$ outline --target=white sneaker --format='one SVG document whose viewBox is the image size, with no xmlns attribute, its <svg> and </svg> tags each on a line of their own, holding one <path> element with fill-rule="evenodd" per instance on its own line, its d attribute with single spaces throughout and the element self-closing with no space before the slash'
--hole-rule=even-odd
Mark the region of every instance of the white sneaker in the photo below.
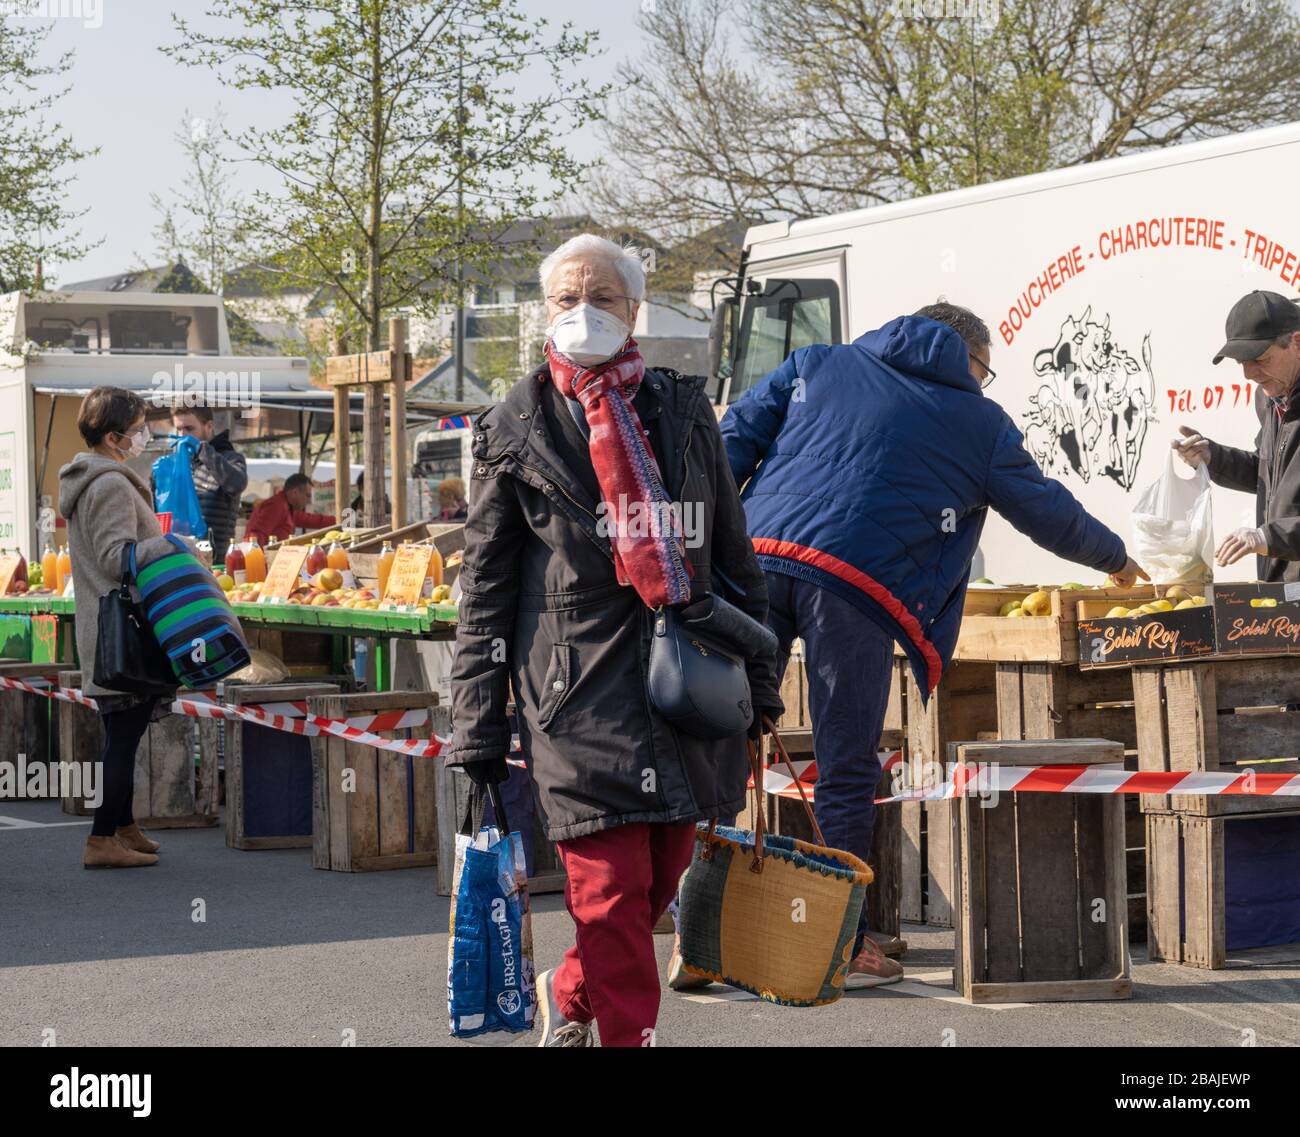
<svg viewBox="0 0 1300 1137">
<path fill-rule="evenodd" d="M 570 1022 L 564 1018 L 555 1001 L 552 990 L 553 968 L 539 974 L 536 981 L 538 1000 L 542 1018 L 542 1035 L 538 1047 L 594 1047 L 595 1043 L 590 1024 Z"/>
</svg>

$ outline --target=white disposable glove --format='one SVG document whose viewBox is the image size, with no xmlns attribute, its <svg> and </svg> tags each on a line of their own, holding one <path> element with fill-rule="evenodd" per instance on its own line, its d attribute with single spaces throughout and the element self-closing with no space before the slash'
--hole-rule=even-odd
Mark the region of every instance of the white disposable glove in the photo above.
<svg viewBox="0 0 1300 1137">
<path fill-rule="evenodd" d="M 1210 454 L 1210 442 L 1197 432 L 1188 427 L 1179 427 L 1182 437 L 1173 439 L 1171 445 L 1181 459 L 1191 467 L 1196 468 L 1209 462 Z"/>
<path fill-rule="evenodd" d="M 1245 527 L 1234 531 L 1222 542 L 1216 554 L 1216 563 L 1221 567 L 1229 566 L 1248 554 L 1267 555 L 1267 542 L 1262 528 Z"/>
</svg>

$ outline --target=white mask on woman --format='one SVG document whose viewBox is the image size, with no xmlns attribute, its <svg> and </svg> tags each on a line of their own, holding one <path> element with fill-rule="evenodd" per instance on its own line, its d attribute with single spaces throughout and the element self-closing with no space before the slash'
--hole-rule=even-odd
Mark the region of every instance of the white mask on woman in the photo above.
<svg viewBox="0 0 1300 1137">
<path fill-rule="evenodd" d="M 147 426 L 142 425 L 137 431 L 122 435 L 130 440 L 130 446 L 125 450 L 115 444 L 115 448 L 128 459 L 137 458 L 145 452 L 150 436 L 150 432 Z"/>
<path fill-rule="evenodd" d="M 545 332 L 557 350 L 581 365 L 588 366 L 609 360 L 626 342 L 630 334 L 629 326 L 616 316 L 583 302 L 571 310 L 560 314 Z"/>
</svg>

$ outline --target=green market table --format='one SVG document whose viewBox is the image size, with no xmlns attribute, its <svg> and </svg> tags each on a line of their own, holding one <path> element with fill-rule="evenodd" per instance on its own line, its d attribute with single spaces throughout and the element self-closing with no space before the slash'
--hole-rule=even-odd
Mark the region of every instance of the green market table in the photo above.
<svg viewBox="0 0 1300 1137">
<path fill-rule="evenodd" d="M 389 690 L 391 670 L 389 641 L 396 638 L 453 641 L 456 633 L 456 607 L 444 604 L 422 609 L 360 609 L 279 603 L 236 603 L 231 606 L 243 624 L 286 632 L 321 633 L 331 635 L 333 644 L 333 666 L 336 673 L 351 669 L 351 638 L 367 637 L 375 639 L 376 691 Z"/>
<path fill-rule="evenodd" d="M 64 640 L 66 629 L 70 627 L 75 601 L 52 595 L 33 597 L 7 595 L 0 597 L 0 658 L 36 663 L 57 662 L 65 658 L 62 647 L 66 642 L 72 651 L 71 636 Z"/>
<path fill-rule="evenodd" d="M 388 690 L 390 682 L 390 639 L 454 640 L 456 631 L 456 607 L 445 603 L 424 609 L 364 609 L 272 603 L 237 603 L 231 606 L 242 623 L 252 628 L 265 628 L 282 632 L 325 634 L 331 636 L 334 671 L 351 671 L 351 640 L 357 636 L 375 639 L 375 665 L 378 691 Z M 73 623 L 75 600 L 56 596 L 8 596 L 0 597 L 0 656 L 40 663 L 60 660 L 75 661 L 75 643 L 71 635 L 63 636 Z M 69 653 L 61 658 L 59 644 L 67 642 Z"/>
</svg>

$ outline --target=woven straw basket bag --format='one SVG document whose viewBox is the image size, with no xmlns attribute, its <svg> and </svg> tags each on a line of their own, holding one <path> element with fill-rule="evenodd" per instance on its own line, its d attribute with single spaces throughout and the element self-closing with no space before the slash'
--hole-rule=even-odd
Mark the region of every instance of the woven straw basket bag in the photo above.
<svg viewBox="0 0 1300 1137">
<path fill-rule="evenodd" d="M 717 826 L 713 821 L 698 830 L 694 858 L 681 884 L 679 910 L 682 961 L 688 972 L 752 992 L 766 1001 L 795 1006 L 813 1006 L 834 1002 L 842 996 L 866 888 L 873 878 L 872 869 L 849 853 L 800 840 L 765 833 L 764 759 L 750 743 L 754 806 L 754 832 Z M 771 733 L 790 771 L 819 842 L 825 842 L 779 735 L 773 727 Z"/>
</svg>

